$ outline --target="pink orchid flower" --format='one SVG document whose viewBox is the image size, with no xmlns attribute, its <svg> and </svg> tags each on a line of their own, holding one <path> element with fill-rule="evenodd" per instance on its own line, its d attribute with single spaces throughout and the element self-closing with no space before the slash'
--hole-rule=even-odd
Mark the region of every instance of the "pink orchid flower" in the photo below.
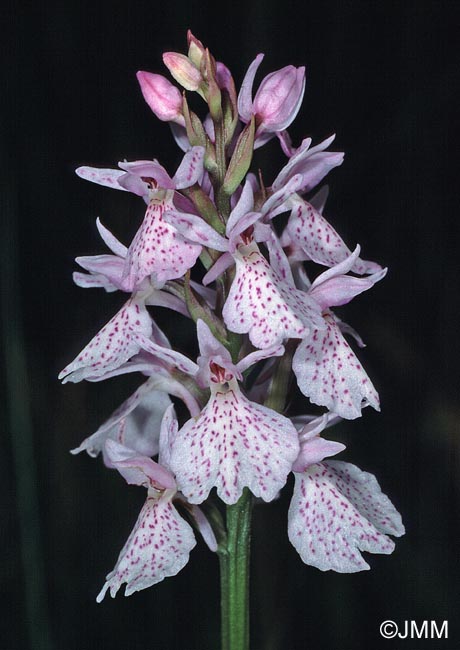
<svg viewBox="0 0 460 650">
<path fill-rule="evenodd" d="M 356 264 L 360 250 L 358 245 L 354 252 L 343 262 L 324 272 L 313 282 L 308 291 L 310 297 L 314 299 L 323 313 L 324 325 L 321 330 L 314 331 L 301 341 L 293 357 L 292 366 L 299 388 L 313 403 L 324 406 L 346 419 L 353 419 L 359 417 L 364 406 L 369 405 L 380 411 L 378 394 L 368 376 L 344 337 L 339 324 L 329 308 L 346 304 L 355 296 L 369 289 L 385 276 L 387 269 L 383 269 L 365 278 L 357 278 L 346 275 Z"/>
<path fill-rule="evenodd" d="M 159 441 L 160 453 L 158 463 L 134 450 L 112 440 L 106 441 L 106 452 L 112 466 L 116 468 L 129 484 L 140 485 L 147 488 L 147 498 L 133 529 L 119 556 L 115 568 L 107 575 L 105 584 L 96 600 L 101 603 L 107 591 L 114 597 L 122 584 L 126 583 L 125 596 L 154 585 L 167 577 L 176 575 L 188 562 L 190 552 L 197 544 L 191 527 L 178 513 L 173 502 L 177 496 L 177 486 L 173 475 L 169 469 L 169 436 L 178 428 L 172 406 L 170 406 L 163 417 Z M 204 539 L 212 551 L 217 550 L 217 543 L 208 521 L 200 510 L 195 506 L 189 509 Z"/>
<path fill-rule="evenodd" d="M 186 242 L 172 226 L 164 221 L 163 215 L 167 210 L 175 209 L 175 190 L 192 186 L 203 176 L 203 164 L 204 148 L 195 146 L 185 154 L 175 175 L 172 179 L 157 161 L 142 161 L 119 163 L 121 170 L 99 169 L 88 167 L 80 167 L 76 171 L 80 177 L 99 184 L 130 192 L 143 197 L 148 206 L 142 223 L 127 251 L 123 275 L 124 286 L 131 291 L 140 285 L 145 278 L 151 276 L 153 281 L 159 288 L 168 280 L 182 277 L 185 272 L 194 265 L 201 251 L 201 246 Z"/>
<path fill-rule="evenodd" d="M 302 472 L 295 472 L 295 486 L 288 514 L 288 533 L 289 539 L 300 555 L 303 562 L 324 571 L 331 570 L 342 573 L 353 573 L 370 568 L 359 551 L 386 554 L 392 554 L 395 544 L 387 535 L 402 536 L 405 532 L 401 517 L 387 496 L 383 494 L 375 477 L 350 463 L 339 461 L 325 461 L 310 465 Z"/>
<path fill-rule="evenodd" d="M 178 486 L 190 503 L 200 503 L 205 500 L 213 487 L 217 487 L 217 493 L 226 504 L 234 504 L 240 497 L 244 487 L 248 487 L 252 493 L 266 501 L 271 501 L 284 485 L 293 463 L 298 454 L 299 445 L 295 429 L 289 420 L 277 412 L 248 400 L 242 393 L 238 383 L 242 372 L 261 359 L 283 354 L 284 350 L 281 345 L 253 352 L 234 365 L 229 353 L 214 337 L 205 323 L 198 321 L 197 328 L 201 356 L 198 364 L 197 381 L 211 389 L 210 399 L 198 417 L 188 421 L 171 441 L 171 467 L 175 474 Z"/>
</svg>

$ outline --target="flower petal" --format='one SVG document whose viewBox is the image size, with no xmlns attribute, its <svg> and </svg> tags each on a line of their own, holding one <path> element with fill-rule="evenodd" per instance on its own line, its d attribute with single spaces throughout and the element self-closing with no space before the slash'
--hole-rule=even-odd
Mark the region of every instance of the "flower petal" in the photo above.
<svg viewBox="0 0 460 650">
<path fill-rule="evenodd" d="M 166 363 L 168 366 L 176 368 L 189 375 L 195 375 L 198 370 L 198 366 L 186 356 L 174 350 L 161 346 L 141 334 L 135 338 L 140 348 L 144 349 L 154 357 Z"/>
<path fill-rule="evenodd" d="M 252 402 L 243 396 L 235 381 L 232 389 L 215 392 L 197 420 L 189 420 L 178 432 L 173 443 L 171 457 L 171 468 L 175 474 L 178 487 L 190 503 L 200 503 L 206 499 L 211 489 L 216 486 L 218 495 L 227 504 L 237 503 L 244 487 L 248 487 L 254 495 L 266 501 L 272 501 L 284 485 L 299 448 L 297 433 L 288 419 L 272 410 Z"/>
<path fill-rule="evenodd" d="M 292 366 L 299 388 L 304 395 L 308 396 L 313 403 L 323 406 L 346 419 L 353 419 L 360 417 L 362 408 L 368 404 L 380 411 L 378 394 L 359 361 L 342 335 L 338 326 L 331 314 L 326 314 L 325 319 L 326 329 L 322 331 L 314 331 L 310 337 L 301 341 L 294 355 Z"/>
<path fill-rule="evenodd" d="M 131 290 L 139 286 L 144 278 L 153 274 L 158 283 L 182 277 L 188 269 L 193 266 L 201 251 L 201 246 L 186 242 L 176 229 L 163 219 L 163 212 L 174 208 L 171 197 L 168 192 L 164 198 L 152 198 L 147 208 L 144 219 L 128 250 L 124 273 L 127 285 Z"/>
<path fill-rule="evenodd" d="M 288 222 L 287 229 L 292 240 L 298 244 L 313 262 L 330 267 L 334 266 L 342 262 L 352 254 L 342 239 L 335 230 L 317 210 L 310 203 L 297 198 L 293 202 L 293 208 Z M 369 262 L 358 258 L 351 269 L 356 273 L 363 274 L 380 270 L 380 266 L 373 262 Z"/>
<path fill-rule="evenodd" d="M 111 292 L 113 287 L 123 291 L 122 277 L 124 266 L 124 260 L 118 256 L 112 255 L 97 255 L 93 256 L 83 256 L 77 257 L 75 261 L 92 275 L 97 277 L 102 276 L 107 280 L 101 286 L 107 286 Z M 82 273 L 76 278 L 79 279 Z"/>
<path fill-rule="evenodd" d="M 106 582 L 96 600 L 101 603 L 108 589 L 113 598 L 122 584 L 126 583 L 125 596 L 130 595 L 135 592 L 149 587 L 161 581 L 166 577 L 176 575 L 185 565 L 188 561 L 190 552 L 196 544 L 192 529 L 179 515 L 169 499 L 165 497 L 158 499 L 149 495 L 141 511 L 134 528 L 120 554 L 114 570 L 107 575 Z"/>
<path fill-rule="evenodd" d="M 153 456 L 157 454 L 159 449 L 158 443 L 162 418 L 171 401 L 167 393 L 156 389 L 158 384 L 157 377 L 152 377 L 139 387 L 110 417 L 96 432 L 84 440 L 78 448 L 71 450 L 72 455 L 85 451 L 92 457 L 96 457 L 102 449 L 104 456 L 104 461 L 107 466 L 112 466 L 105 452 L 105 440 L 112 439 L 145 456 Z"/>
<path fill-rule="evenodd" d="M 164 215 L 164 220 L 178 230 L 185 239 L 225 253 L 228 249 L 228 241 L 218 233 L 215 229 L 205 222 L 202 218 L 192 214 L 185 214 L 176 210 L 168 210 Z"/>
<path fill-rule="evenodd" d="M 138 352 L 141 346 L 136 339 L 136 333 L 148 338 L 152 331 L 151 319 L 144 305 L 141 301 L 131 298 L 122 308 L 101 330 L 69 365 L 64 368 L 59 375 L 59 379 L 63 379 L 63 383 L 70 381 L 75 383 L 87 378 L 99 377 L 106 373 L 119 367 Z"/>
<path fill-rule="evenodd" d="M 98 217 L 96 220 L 96 225 L 99 233 L 104 242 L 114 255 L 116 255 L 122 258 L 125 258 L 127 253 L 127 247 L 122 244 L 102 223 Z"/>
<path fill-rule="evenodd" d="M 118 183 L 119 178 L 124 175 L 124 171 L 116 169 L 110 169 L 106 168 L 104 169 L 86 166 L 82 166 L 75 170 L 76 174 L 81 178 L 103 186 L 110 187 L 117 190 L 128 191 Z"/>
<path fill-rule="evenodd" d="M 335 441 L 324 439 L 317 435 L 312 438 L 301 442 L 299 455 L 293 465 L 292 470 L 295 472 L 303 472 L 311 465 L 321 462 L 324 458 L 334 456 L 342 451 L 347 447 L 343 444 Z"/>
<path fill-rule="evenodd" d="M 205 148 L 200 146 L 195 146 L 185 153 L 182 161 L 173 178 L 174 186 L 177 189 L 181 189 L 190 187 L 196 183 L 199 182 L 203 174 L 203 163 Z"/>
<path fill-rule="evenodd" d="M 394 550 L 394 543 L 386 534 L 400 536 L 405 533 L 400 516 L 386 495 L 383 494 L 374 476 L 349 463 L 338 461 L 329 461 L 309 467 L 304 473 L 295 475 L 295 486 L 288 517 L 288 537 L 305 563 L 314 566 L 323 571 L 332 570 L 342 573 L 352 573 L 370 568 L 358 551 L 389 554 Z"/>
<path fill-rule="evenodd" d="M 264 54 L 260 53 L 250 65 L 244 77 L 238 97 L 238 112 L 243 122 L 249 122 L 251 118 L 253 105 L 252 94 L 253 85 L 256 73 L 264 57 Z"/>
<path fill-rule="evenodd" d="M 128 484 L 144 486 L 144 487 L 151 488 L 156 491 L 171 490 L 176 490 L 176 484 L 173 475 L 164 467 L 147 456 L 142 455 L 135 451 L 116 441 L 110 439 L 106 441 L 106 451 L 109 460 L 125 479 Z"/>
<path fill-rule="evenodd" d="M 256 348 L 265 348 L 281 343 L 286 338 L 301 338 L 307 335 L 312 329 L 324 327 L 322 318 L 319 312 L 319 306 L 306 294 L 290 286 L 278 277 L 254 244 L 247 255 L 236 254 L 236 274 L 223 310 L 224 321 L 230 330 L 237 333 L 249 333 L 249 338 Z"/>
</svg>

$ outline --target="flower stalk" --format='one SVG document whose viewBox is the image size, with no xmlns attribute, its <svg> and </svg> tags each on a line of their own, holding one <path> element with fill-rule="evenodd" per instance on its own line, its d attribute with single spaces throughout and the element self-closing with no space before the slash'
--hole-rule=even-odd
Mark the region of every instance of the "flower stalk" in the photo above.
<svg viewBox="0 0 460 650">
<path fill-rule="evenodd" d="M 221 591 L 221 644 L 222 650 L 249 650 L 249 603 L 251 520 L 252 510 L 252 496 L 246 487 L 237 503 L 226 507 L 227 538 L 225 547 L 218 551 L 220 567 Z"/>
</svg>

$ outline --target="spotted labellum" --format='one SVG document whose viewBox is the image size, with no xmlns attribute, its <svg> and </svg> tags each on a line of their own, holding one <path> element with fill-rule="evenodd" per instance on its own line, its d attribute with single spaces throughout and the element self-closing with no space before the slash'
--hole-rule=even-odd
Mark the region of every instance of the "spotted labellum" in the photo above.
<svg viewBox="0 0 460 650">
<path fill-rule="evenodd" d="M 143 70 L 136 74 L 144 99 L 157 118 L 170 124 L 175 141 L 184 154 L 173 176 L 155 159 L 120 162 L 109 169 L 81 166 L 76 171 L 80 178 L 139 198 L 137 231 L 131 242 L 120 242 L 98 219 L 97 228 L 108 251 L 76 259 L 81 269 L 72 276 L 79 287 L 122 293 L 113 316 L 59 375 L 63 382 L 100 381 L 130 372 L 139 377 L 138 387 L 93 434 L 86 437 L 72 453 L 101 454 L 107 468 L 118 471 L 125 480 L 146 490 L 146 501 L 97 601 L 125 586 L 125 596 L 143 590 L 182 570 L 198 540 L 204 541 L 210 550 L 231 557 L 234 515 L 255 497 L 259 508 L 293 485 L 288 515 L 288 538 L 304 563 L 318 569 L 347 573 L 370 569 L 363 553 L 389 554 L 395 549 L 393 538 L 405 534 L 400 516 L 373 476 L 345 460 L 329 459 L 345 452 L 345 445 L 330 438 L 333 425 L 362 416 L 365 406 L 380 410 L 379 395 L 353 348 L 364 346 L 359 335 L 335 312 L 364 292 L 375 291 L 388 270 L 362 256 L 359 244 L 349 247 L 324 215 L 328 188 L 320 185 L 326 176 L 343 162 L 343 153 L 329 150 L 334 136 L 314 145 L 308 137 L 296 149 L 287 131 L 298 113 L 305 92 L 305 68 L 288 65 L 255 82 L 264 55 L 259 54 L 248 69 L 238 93 L 229 68 L 215 59 L 197 38 L 189 33 L 187 54 L 165 52 L 164 62 L 173 79 Z M 271 140 L 277 141 L 287 161 L 269 185 L 251 171 L 253 151 Z M 171 310 L 171 330 L 163 333 L 156 321 L 161 310 Z M 179 334 L 189 328 L 197 345 L 185 351 Z M 189 93 L 197 95 L 204 110 L 200 116 L 188 108 Z M 288 412 L 291 403 L 303 411 L 301 416 Z"/>
</svg>

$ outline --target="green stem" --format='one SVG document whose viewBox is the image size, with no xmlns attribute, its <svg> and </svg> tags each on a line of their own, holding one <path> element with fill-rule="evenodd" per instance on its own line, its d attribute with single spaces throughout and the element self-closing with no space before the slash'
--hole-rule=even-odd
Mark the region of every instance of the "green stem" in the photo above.
<svg viewBox="0 0 460 650">
<path fill-rule="evenodd" d="M 249 569 L 252 496 L 246 487 L 241 497 L 236 504 L 227 506 L 226 512 L 227 526 L 227 544 L 219 553 L 221 581 L 221 630 L 222 650 L 249 650 Z"/>
</svg>

